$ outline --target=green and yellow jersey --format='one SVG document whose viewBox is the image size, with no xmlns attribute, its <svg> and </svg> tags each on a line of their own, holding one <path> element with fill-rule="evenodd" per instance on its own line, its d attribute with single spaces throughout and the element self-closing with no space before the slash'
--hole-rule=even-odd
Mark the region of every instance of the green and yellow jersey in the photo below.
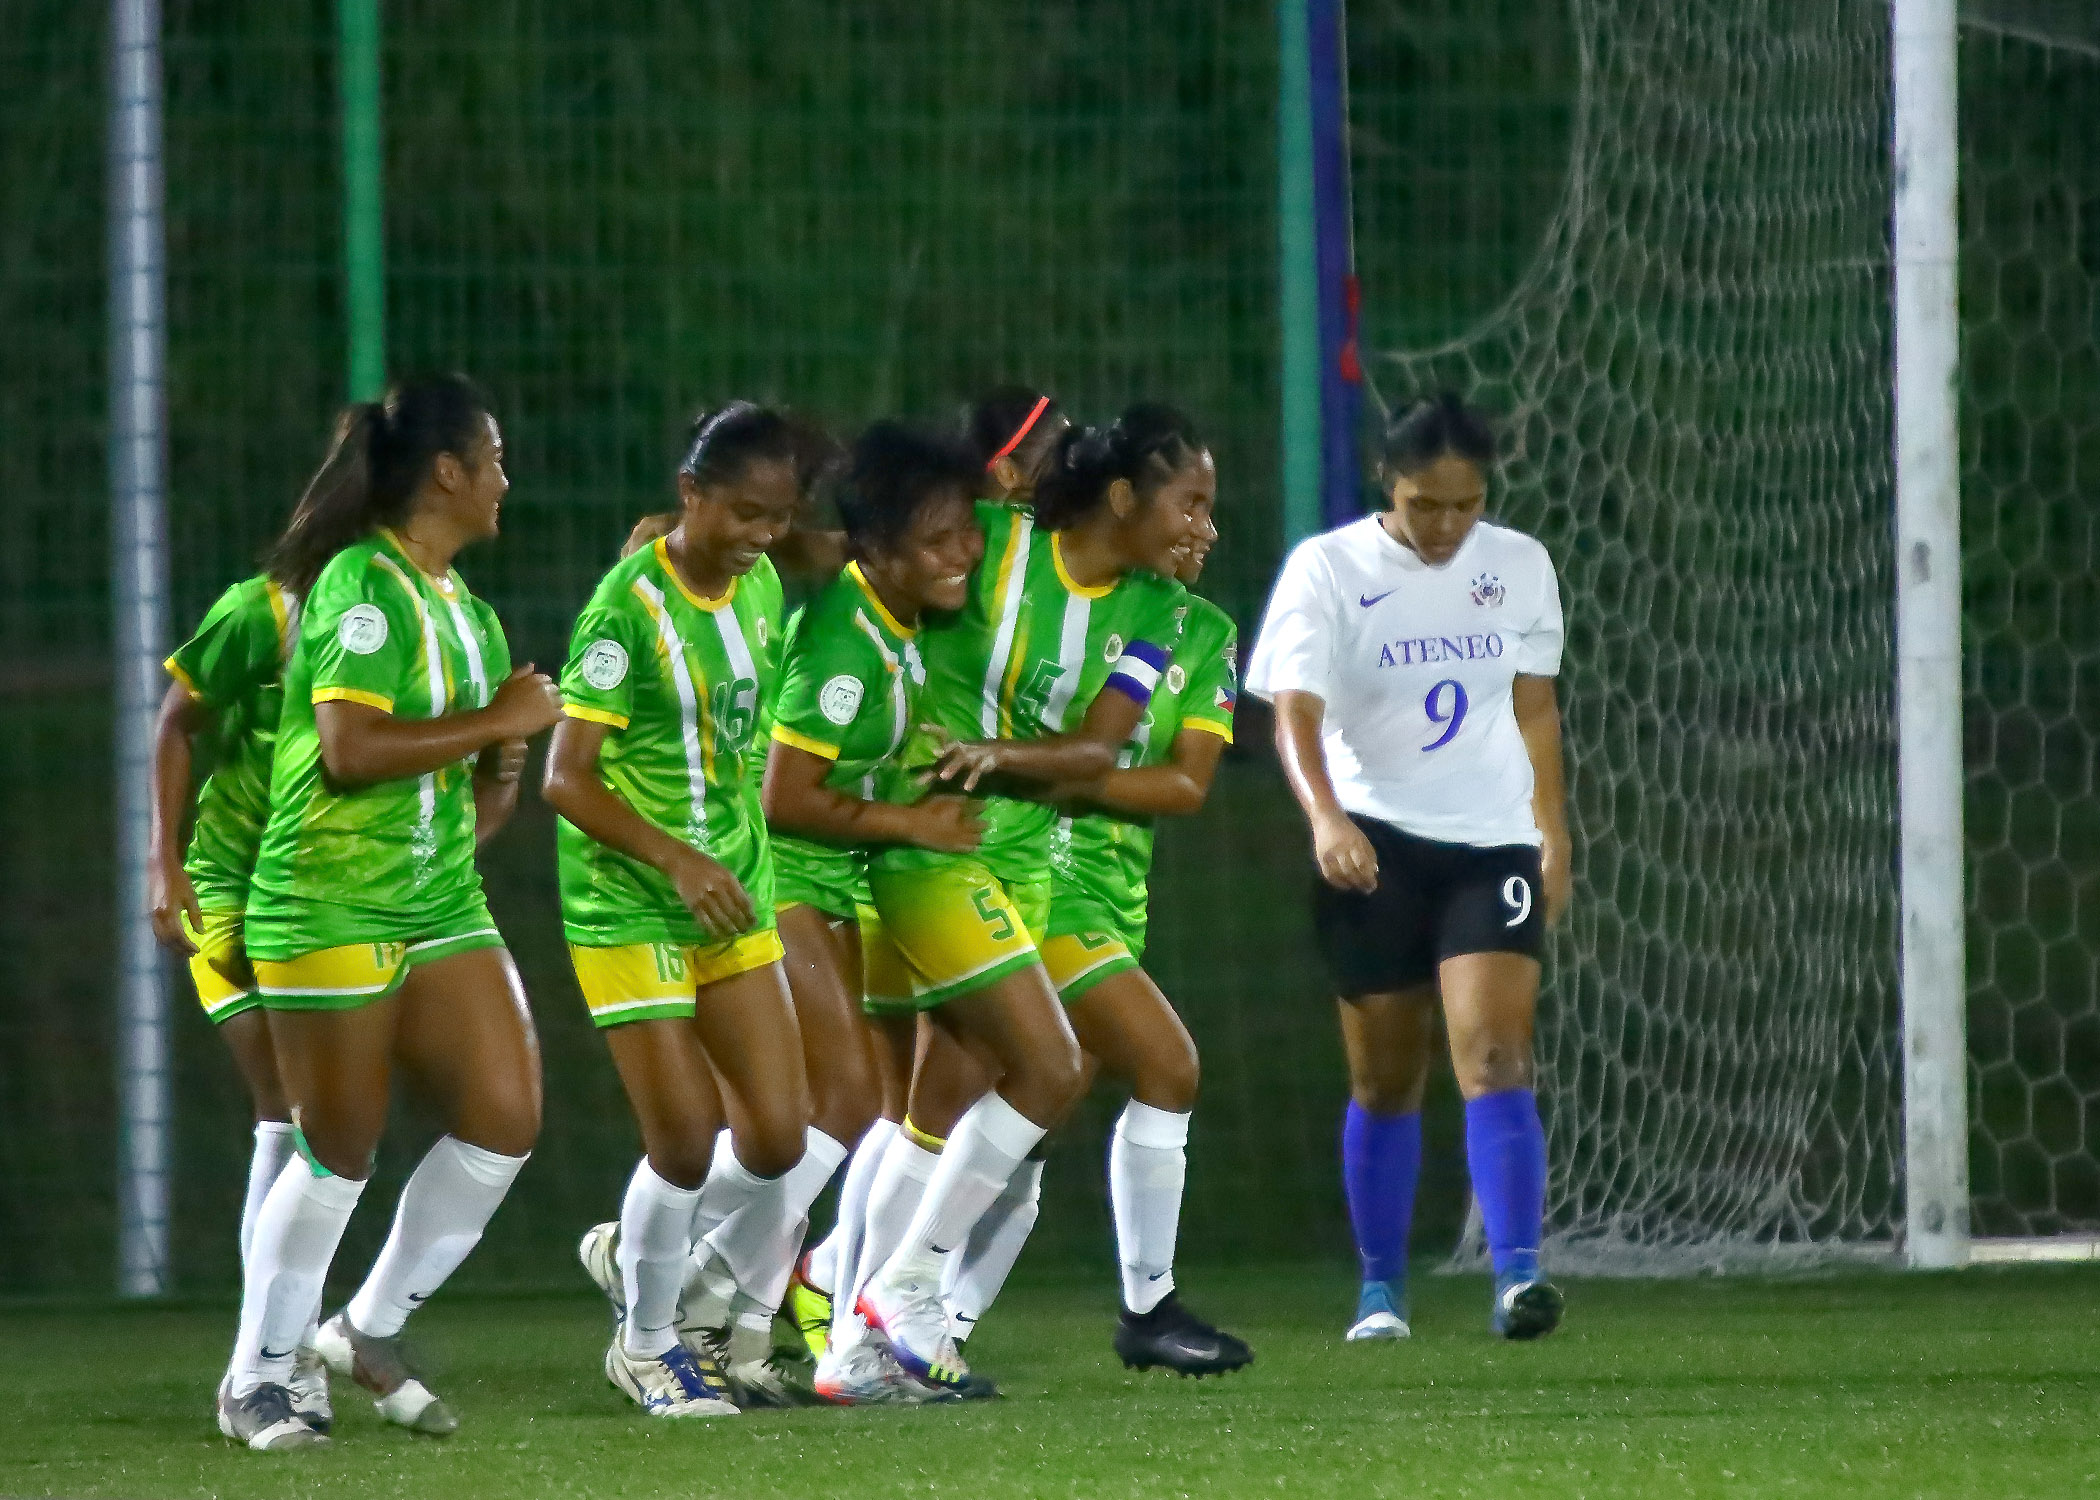
<svg viewBox="0 0 2100 1500">
<path fill-rule="evenodd" d="M 878 772 L 901 750 L 916 725 L 917 701 L 927 673 L 916 644 L 917 629 L 898 622 L 881 603 L 856 563 L 851 563 L 801 612 L 791 628 L 769 738 L 832 762 L 822 784 L 835 791 L 865 800 L 879 799 Z M 774 838 L 779 902 L 802 902 L 835 917 L 851 917 L 866 900 L 865 851 L 809 837 L 781 834 Z"/>
<path fill-rule="evenodd" d="M 1112 686 L 1145 706 L 1175 650 L 1187 595 L 1180 584 L 1146 573 L 1130 573 L 1112 584 L 1088 588 L 1074 582 L 1064 564 L 1059 537 L 1037 528 L 1031 511 L 1007 504 L 980 501 L 976 509 L 987 547 L 963 609 L 923 630 L 918 640 L 928 676 L 918 716 L 956 739 L 1035 739 L 1077 728 L 1098 692 Z M 1011 886 L 1047 881 L 1055 813 L 1047 804 L 993 795 L 982 807 L 983 840 L 973 860 Z M 887 800 L 908 801 L 917 789 L 910 775 L 935 759 L 931 737 L 915 734 L 888 779 Z M 900 870 L 932 868 L 960 856 L 898 846 L 877 853 L 875 868 Z"/>
<path fill-rule="evenodd" d="M 283 674 L 288 651 L 297 638 L 298 601 L 267 576 L 259 575 L 229 587 L 207 611 L 193 636 L 166 659 L 165 667 L 191 697 L 212 712 L 211 724 L 201 739 L 209 771 L 197 793 L 194 820 L 184 866 L 204 911 L 236 911 L 245 907 L 257 853 L 268 818 L 271 767 L 283 698 Z"/>
<path fill-rule="evenodd" d="M 1053 878 L 1050 935 L 1112 936 L 1121 939 L 1135 959 L 1142 957 L 1147 923 L 1147 879 L 1154 851 L 1154 819 L 1104 811 L 1060 820 L 1052 848 Z M 1233 619 L 1213 603 L 1191 595 L 1179 644 L 1135 731 L 1118 756 L 1124 768 L 1155 766 L 1171 761 L 1175 738 L 1185 729 L 1213 733 L 1231 743 L 1237 688 L 1237 631 Z"/>
<path fill-rule="evenodd" d="M 418 569 L 397 535 L 385 528 L 345 548 L 325 566 L 304 604 L 297 646 L 288 660 L 270 787 L 270 814 L 256 859 L 245 936 L 251 959 L 280 961 L 351 945 L 417 945 L 436 937 L 495 940 L 475 863 L 476 824 L 471 757 L 422 775 L 347 788 L 334 783 L 325 772 L 314 706 L 335 700 L 367 704 L 401 718 L 432 718 L 486 707 L 512 669 L 507 641 L 493 610 L 470 592 L 455 570 L 436 578 Z"/>
<path fill-rule="evenodd" d="M 780 650 L 782 589 L 772 562 L 765 557 L 714 600 L 694 594 L 672 565 L 664 538 L 605 574 L 577 622 L 561 684 L 569 715 L 608 726 L 598 765 L 606 786 L 648 822 L 724 864 L 747 889 L 759 914 L 751 932 L 772 928 L 773 873 L 767 833 L 758 811 L 754 740 Z M 736 935 L 703 931 L 661 871 L 598 842 L 563 819 L 557 828 L 559 877 L 565 932 L 573 947 L 718 944 Z"/>
</svg>

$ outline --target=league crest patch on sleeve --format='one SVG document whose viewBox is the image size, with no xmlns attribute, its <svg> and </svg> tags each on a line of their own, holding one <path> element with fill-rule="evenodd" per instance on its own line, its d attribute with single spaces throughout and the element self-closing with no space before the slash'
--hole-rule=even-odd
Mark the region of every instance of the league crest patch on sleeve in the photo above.
<svg viewBox="0 0 2100 1500">
<path fill-rule="evenodd" d="M 591 643 L 582 655 L 580 674 L 589 686 L 599 691 L 607 691 L 617 686 L 626 676 L 629 665 L 628 653 L 619 643 L 608 638 L 601 638 Z"/>
<path fill-rule="evenodd" d="M 388 619 L 377 606 L 363 602 L 346 611 L 340 618 L 337 630 L 338 640 L 343 649 L 355 655 L 370 655 L 379 650 L 386 642 L 389 632 Z"/>
</svg>

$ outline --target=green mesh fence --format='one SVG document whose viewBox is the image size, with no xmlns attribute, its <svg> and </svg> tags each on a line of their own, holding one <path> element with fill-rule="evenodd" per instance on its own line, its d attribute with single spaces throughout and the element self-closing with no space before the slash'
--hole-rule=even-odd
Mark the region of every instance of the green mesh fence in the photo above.
<svg viewBox="0 0 2100 1500">
<path fill-rule="evenodd" d="M 1442 377 L 1468 381 L 1512 413 L 1517 449 L 1502 510 L 1555 548 L 1574 620 L 1567 691 L 1582 872 L 1576 920 L 1556 944 L 1544 1027 L 1563 1227 L 1853 1237 L 1887 1228 L 1892 1199 L 1884 9 L 1799 4 L 1357 0 L 1350 30 L 1359 254 L 1374 375 L 1389 396 Z M 505 538 L 463 560 L 527 659 L 558 660 L 569 620 L 637 512 L 661 506 L 685 414 L 731 395 L 791 401 L 844 427 L 892 410 L 941 415 L 995 380 L 1041 381 L 1086 414 L 1165 394 L 1197 414 L 1218 452 L 1224 536 L 1205 587 L 1251 628 L 1277 560 L 1275 18 L 1270 5 L 1166 0 L 554 4 L 436 0 L 386 9 L 387 283 L 393 364 L 465 367 L 496 392 L 513 459 Z M 1964 41 L 1966 317 L 1980 1223 L 2046 1229 L 2098 1218 L 2085 1117 L 2098 1087 L 2091 768 L 2094 177 L 2092 53 L 1986 33 Z M 0 710 L 0 1291 L 101 1293 L 111 1284 L 113 1188 L 101 187 L 105 58 L 101 6 L 16 0 L 0 54 Z M 318 454 L 344 379 L 332 5 L 320 0 L 168 0 L 167 55 L 173 572 L 178 633 L 256 556 Z M 1340 1058 L 1303 927 L 1303 836 L 1265 754 L 1230 758 L 1208 812 L 1162 837 L 1153 954 L 1205 1055 L 1184 1245 L 1193 1257 L 1339 1253 L 1345 1243 L 1332 1163 Z M 555 920 L 550 817 L 531 799 L 487 861 L 493 904 L 525 971 L 547 1049 L 547 1133 L 520 1191 L 463 1278 L 566 1285 L 576 1231 L 612 1210 L 635 1147 L 623 1100 L 568 977 Z M 247 1134 L 239 1085 L 179 979 L 176 1286 L 228 1288 Z M 1067 1133 L 1031 1260 L 1108 1264 L 1098 1104 Z M 405 1113 L 339 1264 L 360 1270 L 423 1128 Z M 1447 1094 L 1433 1111 L 1425 1239 L 1454 1232 L 1461 1194 Z M 1749 1173 L 1780 1189 L 1746 1207 L 1736 1185 Z"/>
</svg>

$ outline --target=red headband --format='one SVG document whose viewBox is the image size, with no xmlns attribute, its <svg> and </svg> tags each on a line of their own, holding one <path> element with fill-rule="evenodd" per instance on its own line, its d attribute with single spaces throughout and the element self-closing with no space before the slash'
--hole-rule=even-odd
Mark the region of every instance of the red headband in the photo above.
<svg viewBox="0 0 2100 1500">
<path fill-rule="evenodd" d="M 987 472 L 994 468 L 998 463 L 1012 454 L 1026 437 L 1052 403 L 1050 397 L 1046 395 L 1039 398 L 1035 406 L 1006 443 L 986 463 Z"/>
</svg>

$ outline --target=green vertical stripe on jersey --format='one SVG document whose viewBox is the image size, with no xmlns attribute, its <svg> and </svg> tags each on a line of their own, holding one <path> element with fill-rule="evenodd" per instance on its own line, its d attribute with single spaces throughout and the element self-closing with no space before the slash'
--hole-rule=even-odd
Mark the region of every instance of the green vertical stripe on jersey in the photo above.
<svg viewBox="0 0 2100 1500">
<path fill-rule="evenodd" d="M 880 796 L 879 771 L 902 749 L 917 721 L 917 704 L 927 674 L 916 643 L 917 629 L 902 625 L 885 609 L 856 564 L 850 564 L 801 614 L 790 635 L 770 732 L 775 740 L 832 760 L 822 784 L 845 795 L 872 801 Z M 864 881 L 864 851 L 812 838 L 779 833 L 774 842 L 782 900 L 802 900 L 836 916 L 852 915 Z"/>
<path fill-rule="evenodd" d="M 753 753 L 762 703 L 777 672 L 783 592 L 772 562 L 763 557 L 719 599 L 701 599 L 676 573 L 663 538 L 606 573 L 576 623 L 561 686 L 569 713 L 607 726 L 598 768 L 607 787 L 650 823 L 726 865 L 747 889 L 759 911 L 758 928 L 771 925 L 773 865 L 755 794 L 761 763 Z M 570 942 L 588 946 L 721 941 L 735 934 L 704 932 L 661 871 L 601 844 L 563 819 L 556 834 L 564 927 Z"/>
<path fill-rule="evenodd" d="M 1154 849 L 1155 826 L 1152 818 L 1104 812 L 1061 820 L 1053 845 L 1053 891 L 1049 931 L 1052 935 L 1108 933 L 1121 937 L 1134 956 L 1142 956 L 1147 925 L 1148 877 Z M 1236 624 L 1228 614 L 1207 600 L 1190 595 L 1182 638 L 1143 718 L 1118 757 L 1123 767 L 1155 766 L 1171 761 L 1176 736 L 1192 723 L 1223 730 L 1229 741 L 1236 693 Z"/>
<path fill-rule="evenodd" d="M 1108 587 L 1083 588 L 1068 577 L 1056 534 L 1038 529 L 1029 510 L 982 501 L 976 509 L 987 547 L 963 609 L 923 629 L 919 642 L 928 677 L 919 715 L 957 739 L 1034 739 L 1077 728 L 1119 657 L 1132 641 L 1150 642 L 1166 655 L 1174 650 L 1188 596 L 1180 584 L 1146 573 L 1130 573 Z M 1046 879 L 1056 813 L 1044 804 L 994 796 L 983 803 L 983 842 L 976 857 L 1005 881 Z M 930 736 L 915 734 L 901 755 L 902 776 L 893 777 L 888 800 L 910 800 L 910 774 L 932 763 L 935 746 Z M 954 857 L 901 847 L 880 851 L 876 861 L 887 868 L 922 868 Z"/>
<path fill-rule="evenodd" d="M 384 529 L 348 546 L 323 569 L 302 612 L 297 646 L 289 656 L 270 786 L 270 814 L 258 854 L 248 910 L 247 941 L 251 955 L 277 961 L 352 943 L 409 940 L 476 916 L 485 908 L 477 869 L 471 760 L 463 760 L 426 775 L 341 787 L 326 775 L 314 716 L 317 702 L 339 700 L 368 704 L 403 718 L 431 718 L 485 707 L 512 668 L 507 642 L 493 611 L 470 593 L 455 570 L 435 579 L 418 569 L 396 536 Z"/>
<path fill-rule="evenodd" d="M 205 614 L 194 635 L 168 658 L 167 667 L 212 714 L 211 726 L 202 739 L 208 773 L 197 795 L 194 823 L 184 865 L 203 909 L 244 908 L 260 842 L 269 816 L 270 773 L 283 697 L 282 682 L 286 653 L 296 634 L 298 603 L 268 576 L 259 575 L 229 587 Z"/>
</svg>

